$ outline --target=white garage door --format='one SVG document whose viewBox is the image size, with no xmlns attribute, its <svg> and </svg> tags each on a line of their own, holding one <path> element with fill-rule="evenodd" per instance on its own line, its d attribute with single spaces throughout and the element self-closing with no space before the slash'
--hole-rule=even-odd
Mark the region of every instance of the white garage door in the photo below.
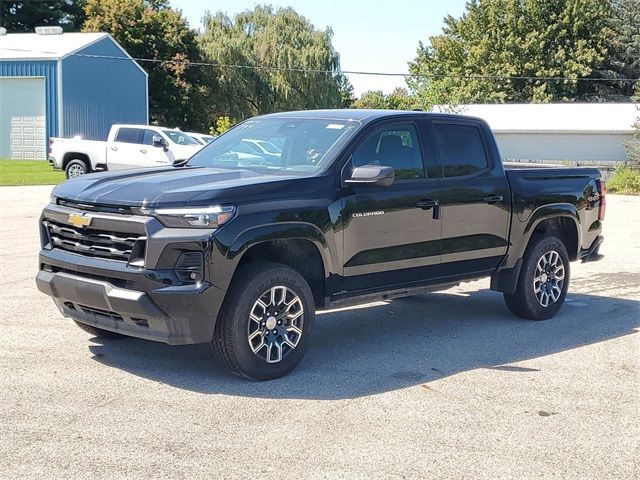
<svg viewBox="0 0 640 480">
<path fill-rule="evenodd" d="M 15 116 L 11 118 L 10 136 L 11 156 L 14 159 L 46 159 L 46 149 L 45 120 L 45 116 Z"/>
<path fill-rule="evenodd" d="M 24 77 L 2 77 L 0 81 L 0 159 L 6 158 L 15 159 L 46 159 L 46 132 L 45 109 L 45 83 L 44 78 Z"/>
</svg>

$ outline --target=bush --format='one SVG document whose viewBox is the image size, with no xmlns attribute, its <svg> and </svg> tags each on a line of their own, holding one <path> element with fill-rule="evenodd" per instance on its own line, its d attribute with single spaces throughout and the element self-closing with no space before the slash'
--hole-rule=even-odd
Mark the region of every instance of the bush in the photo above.
<svg viewBox="0 0 640 480">
<path fill-rule="evenodd" d="M 624 165 L 617 167 L 613 175 L 606 183 L 607 191 L 614 193 L 625 194 L 640 195 L 640 169 L 634 168 Z"/>
</svg>

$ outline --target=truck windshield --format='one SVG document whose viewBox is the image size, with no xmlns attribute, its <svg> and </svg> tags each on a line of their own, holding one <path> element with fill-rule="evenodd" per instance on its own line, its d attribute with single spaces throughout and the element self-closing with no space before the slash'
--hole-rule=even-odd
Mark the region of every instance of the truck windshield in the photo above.
<svg viewBox="0 0 640 480">
<path fill-rule="evenodd" d="M 283 171 L 288 174 L 311 175 L 320 172 L 330 164 L 335 156 L 351 137 L 360 124 L 360 122 L 329 119 L 267 117 L 248 120 L 238 125 L 216 139 L 190 158 L 187 165 L 194 166 L 224 168 L 248 168 L 254 170 Z"/>
<path fill-rule="evenodd" d="M 167 135 L 172 142 L 179 145 L 200 145 L 197 141 L 190 136 L 182 132 L 175 130 L 162 130 L 165 135 Z"/>
</svg>

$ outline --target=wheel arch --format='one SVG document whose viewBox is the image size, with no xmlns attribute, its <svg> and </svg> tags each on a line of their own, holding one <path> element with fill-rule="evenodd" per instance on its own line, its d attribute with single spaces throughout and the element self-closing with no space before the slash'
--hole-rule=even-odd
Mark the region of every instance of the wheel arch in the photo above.
<svg viewBox="0 0 640 480">
<path fill-rule="evenodd" d="M 64 154 L 62 161 L 62 165 L 61 169 L 66 170 L 67 165 L 73 160 L 82 160 L 86 164 L 87 168 L 87 172 L 92 171 L 92 167 L 90 159 L 88 155 L 84 153 L 74 152 L 68 152 Z"/>
<path fill-rule="evenodd" d="M 294 269 L 304 277 L 312 290 L 317 307 L 325 306 L 326 284 L 331 268 L 329 247 L 323 234 L 315 225 L 302 223 L 284 223 L 252 228 L 242 233 L 234 240 L 229 249 L 226 256 L 236 264 L 234 274 L 242 266 L 250 262 L 265 260 L 286 265 Z M 229 284 L 234 280 L 230 278 Z"/>
<path fill-rule="evenodd" d="M 522 252 L 523 255 L 529 245 L 534 234 L 553 236 L 560 238 L 565 246 L 569 255 L 571 261 L 577 260 L 581 242 L 580 219 L 578 211 L 574 205 L 568 204 L 554 204 L 544 206 L 537 209 L 531 215 L 524 231 L 526 240 L 525 247 Z"/>
</svg>

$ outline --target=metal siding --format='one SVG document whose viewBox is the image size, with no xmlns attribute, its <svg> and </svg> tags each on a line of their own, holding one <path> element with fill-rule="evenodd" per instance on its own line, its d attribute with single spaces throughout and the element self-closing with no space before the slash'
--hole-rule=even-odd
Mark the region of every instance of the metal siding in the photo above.
<svg viewBox="0 0 640 480">
<path fill-rule="evenodd" d="M 0 59 L 0 77 L 45 77 L 46 126 L 47 138 L 54 136 L 58 136 L 59 127 L 57 113 L 58 113 L 57 76 L 57 61 L 40 61 L 36 60 L 22 61 L 12 61 Z"/>
<path fill-rule="evenodd" d="M 502 157 L 508 160 L 551 161 L 603 164 L 626 161 L 627 154 L 624 143 L 634 138 L 632 134 L 599 134 L 595 133 L 581 134 L 559 133 L 514 133 L 494 132 Z"/>
<path fill-rule="evenodd" d="M 81 55 L 101 55 L 128 58 L 113 42 L 110 38 L 105 38 L 62 60 L 62 98 L 63 104 L 62 113 L 63 133 L 65 137 L 79 135 L 86 139 L 106 141 L 111 124 L 120 123 L 147 124 L 147 107 L 146 76 L 131 59 L 126 60 L 85 57 Z"/>
</svg>

